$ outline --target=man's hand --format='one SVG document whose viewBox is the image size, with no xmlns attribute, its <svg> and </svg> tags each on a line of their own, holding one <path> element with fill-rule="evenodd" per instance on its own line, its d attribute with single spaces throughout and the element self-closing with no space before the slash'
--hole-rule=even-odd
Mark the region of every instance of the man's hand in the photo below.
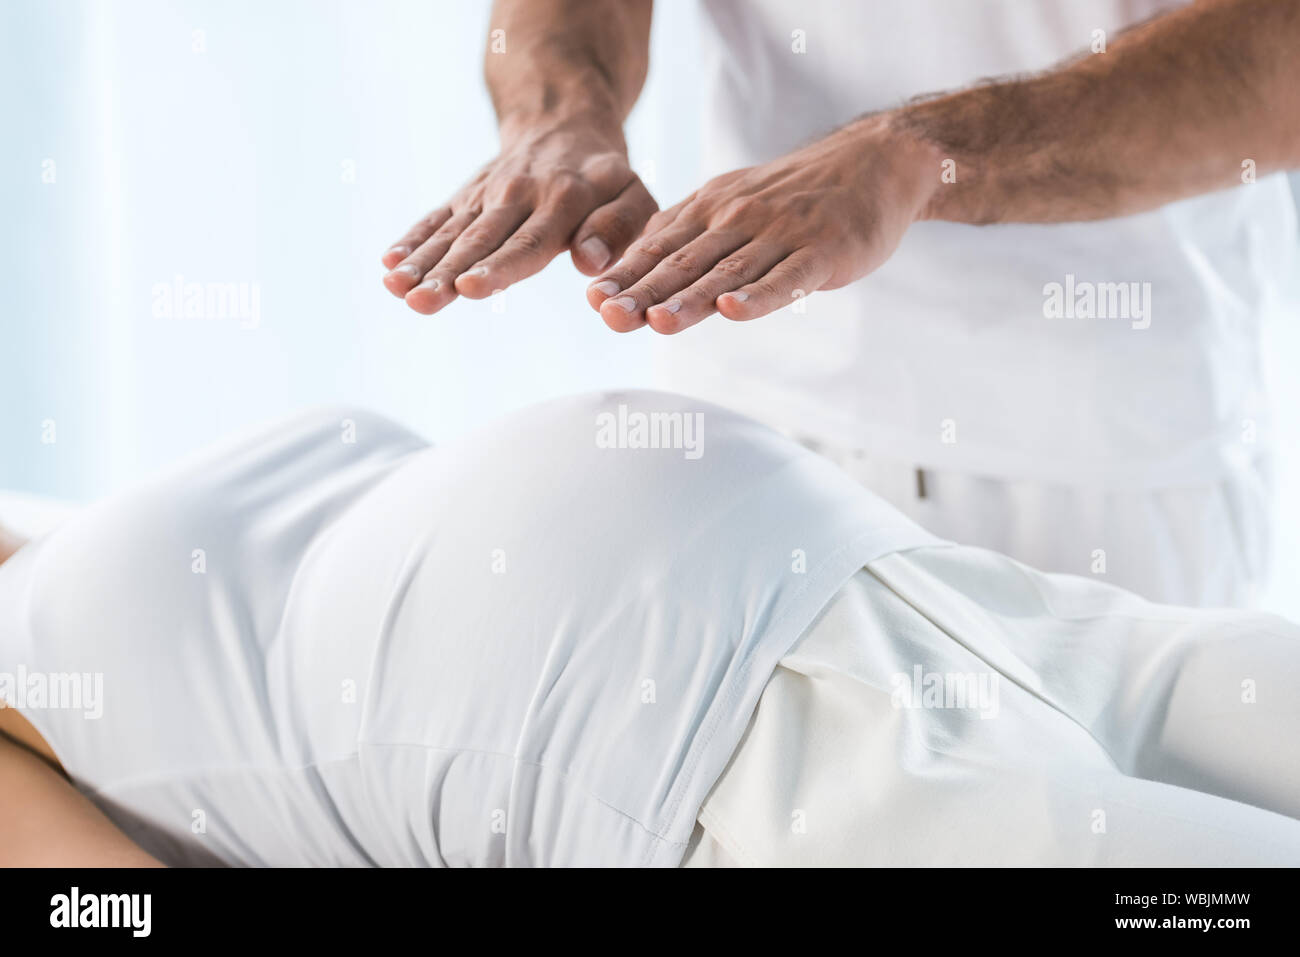
<svg viewBox="0 0 1300 957">
<path fill-rule="evenodd" d="M 618 258 L 658 206 L 628 164 L 622 126 L 644 82 L 648 61 L 652 0 L 495 0 L 490 32 L 502 45 L 486 52 L 485 75 L 500 127 L 502 152 L 446 204 L 421 220 L 383 256 L 386 287 L 420 313 L 433 314 L 459 295 L 481 299 L 537 272 L 567 247 L 576 265 L 585 275 L 594 275 Z"/>
<path fill-rule="evenodd" d="M 530 128 L 513 136 L 503 132 L 504 150 L 444 206 L 436 209 L 409 230 L 382 258 L 389 270 L 383 284 L 421 314 L 433 314 L 460 295 L 479 300 L 537 272 L 568 247 L 576 265 L 585 275 L 593 275 L 617 258 L 657 209 L 657 204 L 629 166 L 617 119 L 603 125 L 583 119 Z"/>
<path fill-rule="evenodd" d="M 1114 38 L 1105 52 L 1075 57 L 1038 75 L 1016 77 L 921 101 L 855 122 L 815 144 L 772 162 L 718 177 L 681 204 L 655 216 L 626 258 L 589 287 L 588 299 L 612 328 L 627 331 L 647 323 L 660 332 L 677 332 L 717 310 L 730 319 L 752 319 L 787 304 L 797 295 L 844 285 L 881 265 L 911 222 L 920 218 L 972 224 L 1076 222 L 1136 214 L 1179 199 L 1252 182 L 1255 175 L 1300 167 L 1300 61 L 1300 0 L 1201 0 L 1144 22 Z M 954 174 L 941 181 L 944 166 Z"/>
<path fill-rule="evenodd" d="M 660 333 L 677 333 L 717 311 L 729 319 L 748 320 L 768 314 L 815 290 L 839 288 L 876 269 L 893 252 L 907 227 L 921 215 L 940 178 L 940 158 L 917 140 L 892 133 L 883 117 L 867 117 L 841 129 L 811 145 L 769 163 L 720 175 L 676 206 L 655 215 L 625 258 L 588 287 L 588 300 L 614 331 L 630 331 L 647 324 Z"/>
</svg>

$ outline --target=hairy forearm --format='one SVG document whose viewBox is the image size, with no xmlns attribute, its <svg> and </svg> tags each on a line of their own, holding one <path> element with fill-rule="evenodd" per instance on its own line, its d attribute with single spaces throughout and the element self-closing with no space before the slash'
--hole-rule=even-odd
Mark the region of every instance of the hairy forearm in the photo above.
<svg viewBox="0 0 1300 957">
<path fill-rule="evenodd" d="M 619 129 L 641 91 L 648 65 L 651 0 L 498 0 L 494 5 L 485 68 L 486 80 L 503 134 L 538 124 L 585 114 Z"/>
<path fill-rule="evenodd" d="M 921 217 L 970 223 L 1075 221 L 1114 217 L 1143 211 L 1178 199 L 1240 184 L 1246 166 L 1262 174 L 1300 164 L 1300 0 L 1203 0 L 1134 28 L 1113 39 L 1105 52 L 1086 55 L 1041 75 L 995 82 L 905 106 L 887 117 L 894 133 L 927 144 L 935 161 L 951 160 L 949 176 L 935 190 Z"/>
</svg>

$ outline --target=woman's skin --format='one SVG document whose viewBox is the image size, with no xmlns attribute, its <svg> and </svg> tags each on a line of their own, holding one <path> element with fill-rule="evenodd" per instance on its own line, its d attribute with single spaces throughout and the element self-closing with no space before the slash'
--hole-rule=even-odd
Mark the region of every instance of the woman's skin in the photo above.
<svg viewBox="0 0 1300 957">
<path fill-rule="evenodd" d="M 0 524 L 0 565 L 10 558 L 26 541 L 25 539 Z"/>
<path fill-rule="evenodd" d="M 66 776 L 36 753 L 0 734 L 0 824 L 0 867 L 136 867 L 163 866 L 118 830 L 101 811 L 71 785 Z M 0 711 L 7 720 L 27 723 L 12 710 Z"/>
<path fill-rule="evenodd" d="M 72 785 L 49 744 L 17 710 L 0 706 L 0 867 L 157 867 L 162 865 L 127 838 L 109 819 Z M 0 525 L 0 565 L 9 559 L 26 541 Z"/>
</svg>

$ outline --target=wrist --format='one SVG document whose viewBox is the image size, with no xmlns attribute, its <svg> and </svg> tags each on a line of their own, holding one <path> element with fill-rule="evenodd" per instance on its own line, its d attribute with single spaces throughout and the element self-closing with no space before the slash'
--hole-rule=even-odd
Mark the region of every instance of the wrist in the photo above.
<svg viewBox="0 0 1300 957">
<path fill-rule="evenodd" d="M 605 148 L 627 152 L 620 117 L 614 112 L 602 107 L 571 105 L 561 108 L 536 111 L 524 109 L 501 113 L 497 122 L 502 149 L 530 142 L 558 133 L 569 134 L 601 145 Z"/>
<path fill-rule="evenodd" d="M 998 166 L 988 159 L 999 148 L 1005 155 L 1007 145 L 1016 135 L 1016 130 L 999 122 L 995 110 L 998 98 L 1009 99 L 1007 92 L 995 93 L 993 86 L 923 101 L 889 114 L 889 125 L 893 135 L 901 142 L 910 143 L 928 157 L 924 162 L 933 173 L 929 195 L 919 218 L 973 224 L 985 224 L 1004 221 L 1009 197 L 1000 192 L 992 175 Z M 1033 151 L 1027 148 L 1013 151 L 1013 155 L 1024 157 Z"/>
<path fill-rule="evenodd" d="M 855 122 L 861 154 L 872 158 L 865 175 L 869 188 L 878 189 L 881 183 L 889 183 L 898 209 L 913 222 L 935 218 L 944 180 L 945 156 L 939 147 L 908 129 L 893 112 L 872 115 Z"/>
<path fill-rule="evenodd" d="M 524 71 L 518 75 L 535 77 L 527 82 L 515 79 L 507 86 L 494 90 L 493 97 L 502 142 L 507 143 L 530 138 L 547 131 L 561 129 L 589 131 L 622 141 L 623 112 L 607 79 L 589 70 L 571 68 Z"/>
</svg>

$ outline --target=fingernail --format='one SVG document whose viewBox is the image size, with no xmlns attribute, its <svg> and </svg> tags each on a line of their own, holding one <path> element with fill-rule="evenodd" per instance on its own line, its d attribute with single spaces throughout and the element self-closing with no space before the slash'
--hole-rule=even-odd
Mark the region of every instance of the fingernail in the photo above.
<svg viewBox="0 0 1300 957">
<path fill-rule="evenodd" d="M 405 275 L 414 276 L 418 275 L 419 270 L 414 264 L 405 264 L 397 267 L 393 270 L 393 272 L 405 274 Z"/>
<path fill-rule="evenodd" d="M 482 276 L 487 274 L 487 268 L 484 266 L 475 266 L 467 271 L 464 275 Z"/>
<path fill-rule="evenodd" d="M 613 304 L 624 311 L 629 313 L 635 310 L 636 306 L 636 302 L 634 298 L 629 296 L 622 296 L 618 298 L 610 300 Z"/>
<path fill-rule="evenodd" d="M 680 310 L 682 303 L 680 299 L 675 298 L 661 305 L 670 313 L 675 314 Z"/>
<path fill-rule="evenodd" d="M 435 291 L 439 289 L 441 285 L 440 279 L 432 278 L 434 279 L 428 279 L 419 286 L 430 291 Z"/>
<path fill-rule="evenodd" d="M 397 253 L 404 257 L 408 256 L 411 251 L 407 246 L 392 246 L 388 251 L 388 253 Z"/>
<path fill-rule="evenodd" d="M 598 236 L 591 236 L 581 242 L 579 248 L 585 258 L 589 260 L 596 269 L 601 269 L 609 262 L 611 251 L 607 244 Z"/>
<path fill-rule="evenodd" d="M 612 295 L 620 291 L 620 287 L 619 283 L 613 280 L 603 280 L 593 284 L 591 288 L 607 296 Z"/>
<path fill-rule="evenodd" d="M 738 302 L 745 302 L 749 297 L 748 293 L 741 291 L 735 291 L 730 293 L 731 297 Z"/>
</svg>

